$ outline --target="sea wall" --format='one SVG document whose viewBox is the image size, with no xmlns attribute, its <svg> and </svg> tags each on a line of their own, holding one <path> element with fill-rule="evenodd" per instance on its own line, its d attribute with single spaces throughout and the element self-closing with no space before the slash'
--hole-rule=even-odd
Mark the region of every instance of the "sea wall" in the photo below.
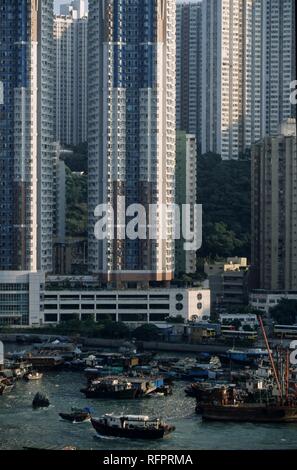
<svg viewBox="0 0 297 470">
<path fill-rule="evenodd" d="M 182 352 L 191 352 L 195 353 L 202 352 L 208 352 L 217 353 L 227 351 L 228 347 L 220 345 L 203 345 L 175 343 L 153 342 L 138 342 L 142 349 L 146 351 Z M 119 340 L 86 338 L 81 337 L 77 338 L 78 342 L 84 346 L 84 348 L 96 348 L 117 349 L 123 345 L 127 340 Z M 61 338 L 65 338 L 65 336 L 39 335 L 25 334 L 0 334 L 0 341 L 11 343 L 19 342 L 19 338 L 22 337 L 24 344 L 37 341 L 37 337 L 41 341 L 49 341 Z"/>
</svg>

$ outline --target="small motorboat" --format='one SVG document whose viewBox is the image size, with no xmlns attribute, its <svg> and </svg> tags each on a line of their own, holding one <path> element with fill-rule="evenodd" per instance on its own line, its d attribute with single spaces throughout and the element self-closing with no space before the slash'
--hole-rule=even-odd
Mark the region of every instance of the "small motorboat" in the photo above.
<svg viewBox="0 0 297 470">
<path fill-rule="evenodd" d="M 25 380 L 29 381 L 38 380 L 42 379 L 43 375 L 44 374 L 36 371 L 30 371 L 24 376 Z"/>
<path fill-rule="evenodd" d="M 81 423 L 86 422 L 91 420 L 91 411 L 89 408 L 85 408 L 81 410 L 79 409 L 73 409 L 72 408 L 71 413 L 59 413 L 59 416 L 64 420 L 74 423 Z"/>
</svg>

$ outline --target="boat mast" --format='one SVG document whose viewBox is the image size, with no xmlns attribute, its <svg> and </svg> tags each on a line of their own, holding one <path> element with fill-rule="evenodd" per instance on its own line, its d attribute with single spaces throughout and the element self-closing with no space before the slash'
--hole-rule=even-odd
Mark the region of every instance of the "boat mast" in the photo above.
<svg viewBox="0 0 297 470">
<path fill-rule="evenodd" d="M 279 397 L 282 402 L 282 400 L 283 396 L 281 384 L 279 380 L 278 374 L 276 368 L 273 356 L 271 352 L 268 340 L 264 326 L 263 321 L 261 316 L 259 314 L 258 319 L 261 328 L 264 339 L 268 353 L 270 361 L 273 371 L 274 375 L 277 385 L 279 393 Z"/>
<path fill-rule="evenodd" d="M 289 383 L 290 367 L 290 363 L 289 352 L 287 349 L 286 354 L 286 399 L 288 403 L 289 397 Z"/>
</svg>

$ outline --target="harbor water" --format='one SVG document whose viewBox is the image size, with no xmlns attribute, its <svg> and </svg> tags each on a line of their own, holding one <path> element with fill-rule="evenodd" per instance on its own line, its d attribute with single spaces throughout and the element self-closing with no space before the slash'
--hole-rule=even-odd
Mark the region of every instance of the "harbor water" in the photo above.
<svg viewBox="0 0 297 470">
<path fill-rule="evenodd" d="M 87 383 L 84 374 L 73 372 L 47 372 L 41 381 L 26 382 L 22 381 L 17 382 L 15 389 L 9 394 L 0 397 L 0 449 L 21 449 L 25 447 L 57 447 L 74 446 L 80 449 L 108 450 L 137 449 L 171 450 L 240 449 L 297 449 L 297 424 L 284 425 L 272 425 L 216 423 L 203 423 L 200 416 L 195 414 L 195 399 L 186 397 L 184 391 L 186 383 L 176 381 L 172 397 L 158 397 L 127 401 L 101 400 L 87 400 L 79 390 Z M 160 417 L 176 426 L 176 431 L 162 441 L 133 441 L 126 439 L 98 437 L 90 423 L 73 424 L 60 420 L 58 412 L 70 412 L 71 407 L 82 408 L 86 406 L 92 407 L 95 417 L 107 413 L 117 413 L 142 414 Z M 42 392 L 50 398 L 51 406 L 47 409 L 33 410 L 31 403 L 36 392 Z"/>
</svg>

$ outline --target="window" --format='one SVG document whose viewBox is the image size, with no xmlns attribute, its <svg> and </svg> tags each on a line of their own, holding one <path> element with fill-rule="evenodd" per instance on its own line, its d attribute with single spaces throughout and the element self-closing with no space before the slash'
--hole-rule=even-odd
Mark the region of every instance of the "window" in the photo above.
<svg viewBox="0 0 297 470">
<path fill-rule="evenodd" d="M 104 321 L 116 321 L 116 315 L 114 314 L 100 313 L 102 314 L 96 314 L 96 320 L 97 322 Z"/>
<path fill-rule="evenodd" d="M 60 320 L 61 322 L 65 322 L 73 320 L 79 320 L 79 314 L 78 314 L 72 313 L 74 314 L 61 314 L 60 316 Z"/>
<path fill-rule="evenodd" d="M 80 306 L 77 304 L 62 304 L 60 307 L 61 310 L 79 310 Z"/>
<path fill-rule="evenodd" d="M 149 317 L 151 323 L 152 322 L 165 322 L 168 317 L 168 314 L 160 313 L 151 313 Z"/>
<path fill-rule="evenodd" d="M 147 304 L 130 304 L 126 303 L 128 304 L 119 304 L 119 306 L 118 306 L 120 310 L 147 310 L 148 307 Z"/>
<path fill-rule="evenodd" d="M 116 304 L 97 304 L 96 307 L 97 310 L 116 310 Z"/>
<path fill-rule="evenodd" d="M 150 309 L 155 310 L 169 310 L 170 308 L 169 304 L 150 304 Z"/>
<path fill-rule="evenodd" d="M 119 317 L 119 321 L 124 322 L 147 322 L 147 315 L 145 314 L 120 314 Z"/>
<path fill-rule="evenodd" d="M 45 314 L 44 319 L 46 323 L 49 322 L 56 322 L 58 321 L 58 317 L 57 314 Z"/>
</svg>

